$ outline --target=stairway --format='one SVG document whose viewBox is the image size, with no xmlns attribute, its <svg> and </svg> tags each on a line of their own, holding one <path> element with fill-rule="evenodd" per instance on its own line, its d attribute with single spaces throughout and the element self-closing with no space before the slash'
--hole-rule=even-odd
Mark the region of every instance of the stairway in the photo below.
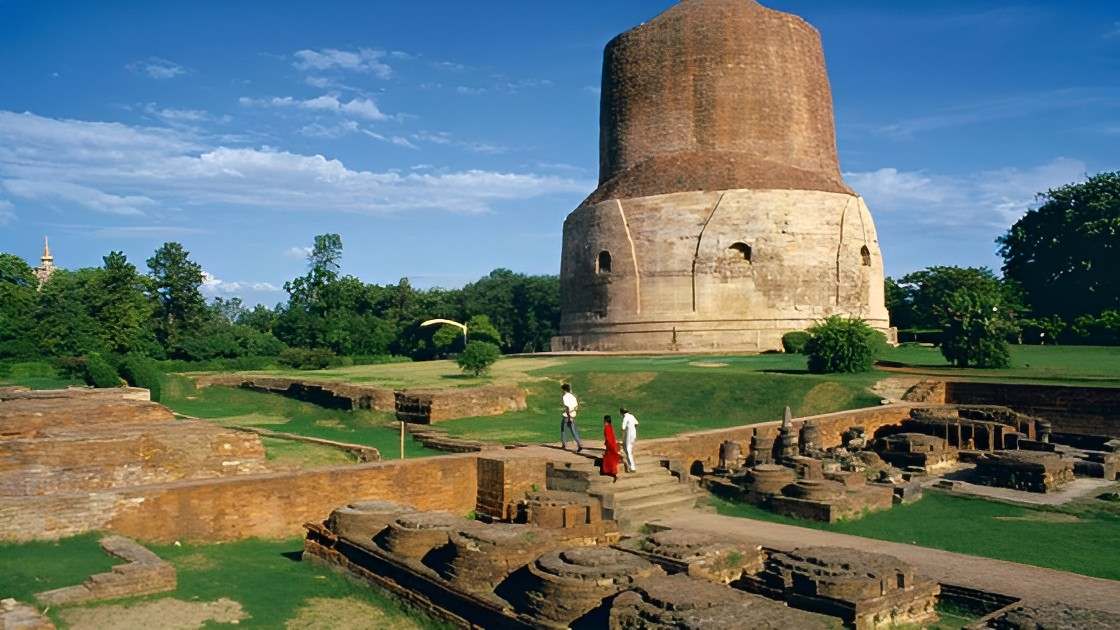
<svg viewBox="0 0 1120 630">
<path fill-rule="evenodd" d="M 586 462 L 549 464 L 547 475 L 547 489 L 586 493 L 599 499 L 603 509 L 603 518 L 616 520 L 623 529 L 639 528 L 648 521 L 660 518 L 676 512 L 694 507 L 701 494 L 687 476 L 679 478 L 670 471 L 666 462 L 659 459 L 638 457 L 636 462 L 637 472 L 631 473 L 620 472 L 617 482 L 600 475 L 596 458 L 588 456 Z"/>
</svg>

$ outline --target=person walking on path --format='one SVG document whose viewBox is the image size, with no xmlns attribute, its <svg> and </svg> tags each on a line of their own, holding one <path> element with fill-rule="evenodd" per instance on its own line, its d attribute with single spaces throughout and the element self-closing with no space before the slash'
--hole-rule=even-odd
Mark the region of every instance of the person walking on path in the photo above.
<svg viewBox="0 0 1120 630">
<path fill-rule="evenodd" d="M 605 415 L 603 419 L 604 425 L 604 453 L 601 461 L 600 470 L 601 475 L 610 476 L 616 481 L 618 476 L 620 460 L 619 445 L 613 429 L 611 416 Z"/>
<path fill-rule="evenodd" d="M 623 452 L 625 459 L 626 470 L 631 473 L 636 471 L 636 467 L 633 452 L 637 437 L 637 428 L 639 423 L 636 417 L 626 408 L 620 408 L 619 412 L 622 418 L 621 424 L 621 428 L 623 435 Z"/>
<path fill-rule="evenodd" d="M 561 422 L 560 433 L 562 448 L 566 450 L 567 446 L 566 436 L 569 432 L 574 439 L 576 446 L 576 453 L 582 451 L 582 445 L 577 427 L 575 423 L 578 407 L 578 401 L 574 394 L 572 394 L 570 384 L 564 383 L 561 387 L 563 392 L 562 397 L 562 401 L 563 409 Z"/>
</svg>

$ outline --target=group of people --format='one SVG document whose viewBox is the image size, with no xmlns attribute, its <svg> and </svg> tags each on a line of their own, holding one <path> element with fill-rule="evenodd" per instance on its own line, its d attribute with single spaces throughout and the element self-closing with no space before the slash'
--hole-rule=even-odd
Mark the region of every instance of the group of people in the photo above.
<svg viewBox="0 0 1120 630">
<path fill-rule="evenodd" d="M 624 407 L 619 408 L 623 438 L 621 445 L 614 431 L 612 418 L 609 414 L 603 416 L 604 452 L 600 467 L 600 474 L 617 479 L 620 463 L 625 465 L 626 472 L 635 473 L 636 469 L 633 452 L 637 437 L 638 420 L 634 414 Z M 562 448 L 567 449 L 567 439 L 569 435 L 573 438 L 578 453 L 583 449 L 575 419 L 579 405 L 578 400 L 571 390 L 571 385 L 566 383 L 561 385 L 562 391 L 562 404 L 563 408 L 560 432 Z"/>
</svg>

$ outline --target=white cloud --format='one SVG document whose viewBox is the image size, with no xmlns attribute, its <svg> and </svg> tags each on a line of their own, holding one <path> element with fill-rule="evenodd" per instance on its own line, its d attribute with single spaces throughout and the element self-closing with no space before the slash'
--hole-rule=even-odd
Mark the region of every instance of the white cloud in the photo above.
<svg viewBox="0 0 1120 630">
<path fill-rule="evenodd" d="M 299 260 L 304 260 L 312 253 L 313 248 L 309 246 L 293 246 L 284 251 L 284 255 L 287 257 Z"/>
<path fill-rule="evenodd" d="M 353 51 L 347 51 L 329 48 L 320 50 L 300 50 L 293 54 L 296 60 L 293 64 L 297 69 L 308 71 L 320 71 L 335 70 L 370 73 L 379 78 L 386 79 L 392 76 L 392 68 L 382 60 L 386 55 L 385 51 L 363 48 Z"/>
<path fill-rule="evenodd" d="M 80 230 L 97 238 L 144 238 L 148 239 L 175 238 L 184 236 L 204 234 L 209 233 L 206 229 L 180 226 L 154 225 L 150 226 L 115 226 L 105 227 L 81 226 Z"/>
<path fill-rule="evenodd" d="M 309 99 L 302 100 L 287 96 L 262 99 L 255 99 L 247 97 L 240 97 L 239 102 L 242 106 L 253 107 L 288 107 L 316 111 L 325 111 L 377 121 L 387 120 L 391 117 L 380 111 L 376 103 L 372 99 L 364 98 L 355 98 L 349 101 L 343 101 L 336 95 L 328 94 Z"/>
<path fill-rule="evenodd" d="M 139 213 L 158 208 L 183 208 L 224 205 L 275 210 L 377 214 L 433 209 L 461 213 L 488 212 L 495 203 L 560 193 L 580 195 L 594 188 L 594 182 L 552 175 L 479 170 L 406 172 L 361 170 L 322 155 L 306 155 L 266 147 L 254 148 L 207 145 L 187 131 L 59 119 L 0 111 L 0 177 L 6 189 L 13 183 L 21 197 L 58 201 L 60 196 L 102 212 Z"/>
<path fill-rule="evenodd" d="M 120 215 L 144 215 L 143 208 L 157 205 L 153 199 L 140 195 L 114 195 L 83 185 L 67 182 L 27 179 L 7 179 L 0 183 L 11 195 L 29 200 L 71 203 L 102 213 Z"/>
<path fill-rule="evenodd" d="M 0 199 L 0 226 L 5 225 L 15 220 L 16 216 L 14 212 L 14 204 L 7 200 Z"/>
<path fill-rule="evenodd" d="M 1029 168 L 1008 167 L 963 175 L 942 175 L 921 171 L 902 171 L 892 168 L 884 168 L 874 171 L 845 173 L 846 180 L 858 192 L 864 196 L 873 212 L 905 213 L 910 220 L 917 224 L 950 227 L 968 227 L 1005 229 L 1031 207 L 1037 194 L 1082 179 L 1087 169 L 1085 162 L 1067 158 L 1057 158 L 1045 164 Z"/>
<path fill-rule="evenodd" d="M 186 69 L 180 65 L 168 60 L 157 57 L 150 57 L 146 59 L 135 61 L 126 65 L 127 69 L 134 73 L 144 75 L 154 79 L 170 79 L 186 73 Z"/>
<path fill-rule="evenodd" d="M 206 271 L 202 271 L 203 281 L 201 288 L 202 292 L 213 295 L 222 294 L 232 294 L 239 293 L 249 290 L 261 292 L 278 292 L 281 288 L 267 282 L 229 281 L 223 280 Z"/>
<path fill-rule="evenodd" d="M 457 93 L 465 95 L 479 95 L 483 94 L 487 92 L 486 88 L 466 86 L 457 86 L 456 91 Z"/>
<path fill-rule="evenodd" d="M 1111 29 L 1105 33 L 1104 37 L 1107 39 L 1118 37 L 1120 37 L 1120 21 L 1116 21 L 1118 22 L 1113 22 Z"/>
</svg>

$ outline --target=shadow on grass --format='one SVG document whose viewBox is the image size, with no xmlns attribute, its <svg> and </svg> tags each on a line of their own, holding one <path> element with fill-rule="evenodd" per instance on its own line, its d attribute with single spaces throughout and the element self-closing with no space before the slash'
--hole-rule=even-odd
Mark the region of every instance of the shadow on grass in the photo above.
<svg viewBox="0 0 1120 630">
<path fill-rule="evenodd" d="M 279 555 L 293 562 L 302 562 L 302 557 L 303 551 L 299 550 L 297 551 L 283 552 Z"/>
</svg>

